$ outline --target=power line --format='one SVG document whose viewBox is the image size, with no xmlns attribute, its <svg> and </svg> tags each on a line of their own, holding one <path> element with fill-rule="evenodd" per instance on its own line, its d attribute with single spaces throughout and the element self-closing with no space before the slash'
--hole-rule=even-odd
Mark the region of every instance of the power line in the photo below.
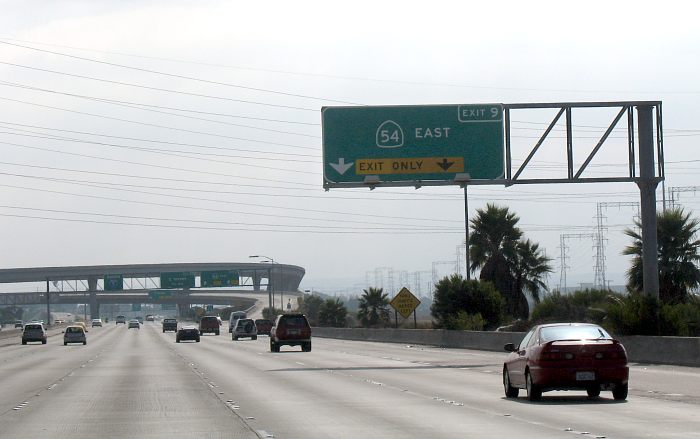
<svg viewBox="0 0 700 439">
<path fill-rule="evenodd" d="M 0 40 L 0 44 L 2 44 L 55 55 L 104 65 L 159 75 L 180 79 L 184 79 L 209 84 L 267 93 L 292 97 L 344 104 L 349 105 L 363 105 L 357 103 L 333 99 L 319 97 L 292 93 L 275 90 L 245 86 L 239 84 L 235 84 L 209 80 L 182 75 L 158 71 L 99 60 L 53 51 L 16 44 Z"/>
<path fill-rule="evenodd" d="M 271 107 L 293 110 L 308 111 L 317 112 L 318 108 L 312 108 L 275 104 L 217 96 L 195 93 L 149 86 L 104 79 L 69 73 L 62 72 L 12 63 L 0 61 L 0 64 L 31 70 L 78 78 L 124 86 L 151 90 L 205 98 L 219 100 Z"/>
</svg>

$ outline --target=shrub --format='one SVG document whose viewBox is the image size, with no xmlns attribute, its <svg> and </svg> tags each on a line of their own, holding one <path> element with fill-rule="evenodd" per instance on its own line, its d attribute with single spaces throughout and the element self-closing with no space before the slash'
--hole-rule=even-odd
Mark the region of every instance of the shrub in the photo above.
<svg viewBox="0 0 700 439">
<path fill-rule="evenodd" d="M 462 330 L 479 331 L 483 330 L 486 323 L 480 313 L 474 314 L 469 314 L 465 311 L 460 311 L 455 315 L 448 317 L 445 323 L 445 329 Z"/>
<path fill-rule="evenodd" d="M 439 327 L 448 327 L 454 319 L 460 320 L 459 314 L 462 310 L 466 314 L 474 315 L 479 314 L 483 322 L 482 328 L 495 329 L 501 322 L 504 300 L 501 295 L 490 282 L 474 280 L 467 280 L 458 275 L 453 275 L 449 277 L 445 277 L 436 284 L 433 303 L 431 307 L 431 314 L 437 321 Z"/>
</svg>

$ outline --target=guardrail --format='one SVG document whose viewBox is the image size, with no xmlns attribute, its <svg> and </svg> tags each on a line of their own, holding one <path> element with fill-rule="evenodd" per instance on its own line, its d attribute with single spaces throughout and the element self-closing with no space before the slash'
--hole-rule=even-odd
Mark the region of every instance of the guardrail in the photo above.
<svg viewBox="0 0 700 439">
<path fill-rule="evenodd" d="M 518 343 L 526 333 L 518 332 L 458 331 L 454 330 L 423 330 L 401 329 L 334 328 L 314 327 L 312 332 L 314 337 L 320 337 L 364 341 L 402 343 L 500 352 L 504 352 L 503 347 L 507 342 Z M 630 362 L 641 363 L 651 363 L 700 367 L 700 338 L 686 337 L 622 336 L 618 338 L 626 348 L 628 356 Z"/>
</svg>

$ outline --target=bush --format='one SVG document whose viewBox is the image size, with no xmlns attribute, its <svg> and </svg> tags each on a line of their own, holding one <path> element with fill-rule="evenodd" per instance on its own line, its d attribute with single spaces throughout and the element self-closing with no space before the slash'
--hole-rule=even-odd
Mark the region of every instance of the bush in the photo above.
<svg viewBox="0 0 700 439">
<path fill-rule="evenodd" d="M 486 323 L 480 313 L 474 314 L 469 314 L 465 311 L 459 311 L 456 315 L 450 316 L 445 323 L 445 329 L 461 330 L 482 331 Z"/>
<path fill-rule="evenodd" d="M 458 275 L 454 275 L 443 279 L 436 284 L 433 303 L 431 307 L 431 313 L 437 321 L 438 326 L 448 328 L 456 323 L 475 326 L 481 320 L 481 329 L 495 329 L 501 323 L 504 300 L 501 295 L 490 282 L 474 280 L 467 280 Z M 479 319 L 460 316 L 460 312 L 474 316 L 478 314 Z"/>
<path fill-rule="evenodd" d="M 571 294 L 562 294 L 557 291 L 545 297 L 540 303 L 536 305 L 532 313 L 531 320 L 534 324 L 550 323 L 555 322 L 588 322 L 602 324 L 605 319 L 607 313 L 607 309 L 612 301 L 620 300 L 623 296 L 619 295 L 607 290 L 588 290 L 578 291 Z"/>
</svg>

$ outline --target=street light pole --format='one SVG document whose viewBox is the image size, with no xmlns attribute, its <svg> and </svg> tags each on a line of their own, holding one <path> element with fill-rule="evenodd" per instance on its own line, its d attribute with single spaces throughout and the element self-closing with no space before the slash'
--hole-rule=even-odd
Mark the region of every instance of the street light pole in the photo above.
<svg viewBox="0 0 700 439">
<path fill-rule="evenodd" d="M 274 309 L 274 293 L 272 289 L 273 282 L 272 281 L 272 270 L 271 266 L 268 270 L 268 293 L 269 309 L 270 319 L 274 319 L 275 316 L 273 315 Z M 274 259 L 268 256 L 262 255 L 250 255 L 249 258 L 265 258 L 270 260 L 273 265 L 274 263 Z"/>
</svg>

